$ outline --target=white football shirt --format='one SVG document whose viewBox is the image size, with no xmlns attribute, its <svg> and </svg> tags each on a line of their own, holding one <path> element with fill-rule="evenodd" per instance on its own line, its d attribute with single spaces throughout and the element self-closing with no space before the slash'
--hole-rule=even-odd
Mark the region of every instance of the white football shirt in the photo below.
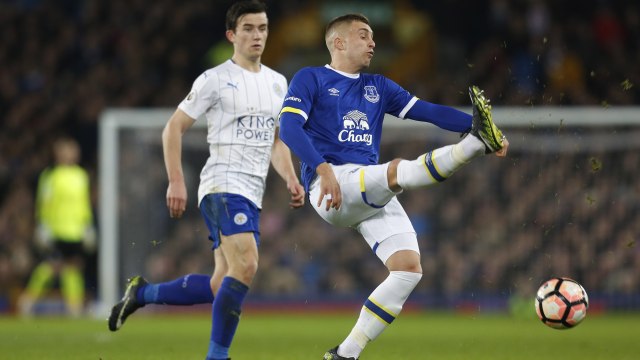
<svg viewBox="0 0 640 360">
<path fill-rule="evenodd" d="M 208 125 L 207 140 L 209 144 L 210 155 L 201 172 L 198 194 L 198 205 L 207 194 L 224 192 L 242 195 L 255 203 L 261 209 L 276 127 L 279 125 L 277 120 L 288 84 L 284 76 L 262 64 L 260 71 L 256 73 L 244 69 L 230 60 L 206 71 L 195 80 L 191 91 L 178 107 L 193 119 L 197 119 L 204 115 Z"/>
</svg>

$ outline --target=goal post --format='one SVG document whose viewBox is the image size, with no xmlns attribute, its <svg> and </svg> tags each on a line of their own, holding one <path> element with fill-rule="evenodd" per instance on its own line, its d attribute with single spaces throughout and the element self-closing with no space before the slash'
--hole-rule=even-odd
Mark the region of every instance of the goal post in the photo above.
<svg viewBox="0 0 640 360">
<path fill-rule="evenodd" d="M 98 206 L 99 234 L 97 316 L 101 318 L 120 297 L 126 277 L 135 272 L 145 272 L 145 258 L 155 250 L 154 244 L 163 242 L 163 232 L 177 233 L 176 225 L 167 225 L 168 220 L 159 220 L 168 217 L 161 188 L 166 191 L 166 177 L 162 160 L 161 131 L 175 109 L 163 108 L 122 109 L 112 108 L 104 111 L 99 118 L 99 202 Z M 567 151 L 584 151 L 591 148 L 610 150 L 621 148 L 640 148 L 638 141 L 640 134 L 640 107 L 498 107 L 493 109 L 493 117 L 509 138 L 512 151 L 562 152 Z M 426 131 L 430 125 L 412 121 L 403 121 L 389 116 L 385 121 L 382 140 L 383 146 L 391 146 L 410 140 L 424 140 L 436 138 L 441 142 L 449 143 L 458 142 L 458 135 L 438 130 Z M 188 157 L 185 171 L 189 177 L 187 185 L 192 208 L 196 192 L 200 169 L 209 153 L 206 141 L 206 120 L 200 120 L 185 134 L 183 158 Z M 122 209 L 131 207 L 141 218 L 122 217 Z M 568 129 L 569 135 L 559 142 L 552 133 Z M 179 244 L 161 251 L 180 253 Z M 183 265 L 185 269 L 195 269 L 199 263 L 195 260 L 190 264 Z M 162 273 L 161 265 L 156 265 L 157 271 Z M 460 108 L 468 114 L 471 108 Z M 153 261 L 162 262 L 162 255 Z M 572 133 L 576 128 L 582 131 Z M 415 154 L 401 154 L 409 157 Z"/>
</svg>

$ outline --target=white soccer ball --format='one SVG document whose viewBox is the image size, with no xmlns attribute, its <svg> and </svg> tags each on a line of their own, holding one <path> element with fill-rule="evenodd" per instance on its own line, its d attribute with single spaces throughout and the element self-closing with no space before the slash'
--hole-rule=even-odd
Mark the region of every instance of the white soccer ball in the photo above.
<svg viewBox="0 0 640 360">
<path fill-rule="evenodd" d="M 542 284 L 537 293 L 535 303 L 535 308 L 538 316 L 543 323 L 548 326 L 555 329 L 568 329 L 576 326 L 583 321 L 586 315 L 589 304 L 588 296 L 584 288 L 577 281 L 567 278 L 561 278 L 559 277 L 550 279 Z"/>
</svg>

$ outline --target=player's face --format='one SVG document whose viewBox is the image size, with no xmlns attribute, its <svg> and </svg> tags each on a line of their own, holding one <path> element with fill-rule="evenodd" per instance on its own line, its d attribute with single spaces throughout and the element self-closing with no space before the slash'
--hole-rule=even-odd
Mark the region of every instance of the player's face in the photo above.
<svg viewBox="0 0 640 360">
<path fill-rule="evenodd" d="M 357 21 L 352 22 L 348 33 L 346 37 L 346 43 L 347 57 L 354 66 L 361 68 L 368 68 L 372 59 L 374 54 L 375 43 L 373 40 L 373 32 L 370 26 L 364 23 Z"/>
<path fill-rule="evenodd" d="M 61 141 L 55 145 L 54 151 L 57 163 L 60 164 L 69 165 L 77 163 L 79 159 L 80 155 L 80 151 L 79 147 L 75 142 L 65 141 Z"/>
<path fill-rule="evenodd" d="M 268 34 L 268 21 L 266 13 L 250 13 L 242 16 L 238 19 L 236 27 L 234 31 L 227 31 L 227 36 L 234 46 L 234 53 L 252 61 L 258 61 L 264 50 Z"/>
</svg>

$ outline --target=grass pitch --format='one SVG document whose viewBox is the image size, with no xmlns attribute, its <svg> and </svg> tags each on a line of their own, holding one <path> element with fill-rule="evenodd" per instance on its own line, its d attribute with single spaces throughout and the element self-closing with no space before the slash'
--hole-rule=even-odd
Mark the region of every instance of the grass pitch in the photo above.
<svg viewBox="0 0 640 360">
<path fill-rule="evenodd" d="M 640 313 L 616 314 L 592 314 L 579 326 L 570 330 L 561 331 L 548 328 L 536 319 L 514 319 L 504 315 L 460 315 L 427 312 L 402 314 L 376 341 L 370 344 L 361 356 L 361 360 L 417 359 L 458 360 L 510 359 L 527 360 L 553 359 L 608 360 L 639 359 Z M 42 318 L 23 320 L 0 316 L 0 359 L 11 360 L 47 359 L 86 360 L 204 359 L 209 339 L 210 320 L 208 314 L 164 315 L 142 313 L 133 315 L 122 329 L 114 334 L 108 331 L 106 321 L 84 319 Z M 355 320 L 355 314 L 266 314 L 245 312 L 231 351 L 233 360 L 288 360 L 321 359 L 325 350 L 338 344 L 350 330 Z"/>
</svg>

